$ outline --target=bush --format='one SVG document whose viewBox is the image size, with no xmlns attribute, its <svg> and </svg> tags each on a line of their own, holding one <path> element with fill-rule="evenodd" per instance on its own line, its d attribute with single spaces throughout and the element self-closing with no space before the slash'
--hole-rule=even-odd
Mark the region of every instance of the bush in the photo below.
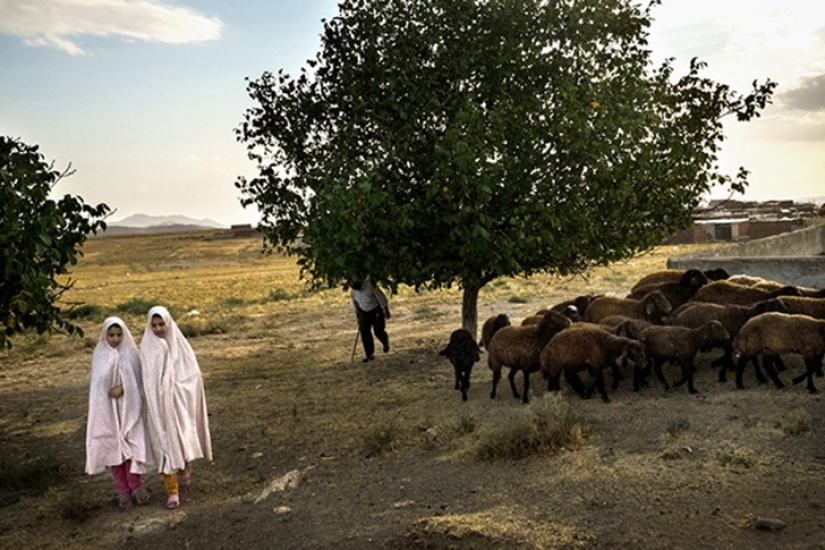
<svg viewBox="0 0 825 550">
<path fill-rule="evenodd" d="M 69 308 L 65 312 L 66 317 L 73 320 L 82 319 L 88 319 L 92 321 L 102 322 L 103 318 L 103 310 L 101 306 L 94 304 L 81 304 Z"/>
<path fill-rule="evenodd" d="M 534 400 L 526 407 L 514 408 L 510 414 L 501 416 L 495 425 L 484 433 L 477 450 L 477 456 L 482 459 L 521 459 L 537 455 L 552 454 L 564 448 L 582 443 L 584 436 L 584 430 L 569 404 L 560 395 L 546 395 L 540 399 Z"/>
<path fill-rule="evenodd" d="M 785 434 L 795 436 L 802 435 L 813 431 L 813 424 L 811 416 L 804 408 L 798 408 L 788 414 L 785 419 L 781 424 L 782 429 Z"/>
<path fill-rule="evenodd" d="M 33 461 L 20 464 L 16 463 L 12 464 L 5 461 L 0 462 L 0 485 L 13 490 L 35 495 L 43 495 L 48 490 L 61 478 L 61 464 L 53 457 L 39 457 Z"/>
<path fill-rule="evenodd" d="M 115 308 L 118 313 L 123 314 L 128 314 L 141 316 L 145 316 L 152 307 L 159 303 L 156 301 L 151 301 L 141 298 L 134 298 L 128 301 L 118 304 Z"/>
<path fill-rule="evenodd" d="M 397 426 L 391 421 L 381 426 L 378 426 L 365 434 L 362 449 L 365 457 L 368 458 L 378 456 L 393 450 L 398 434 Z"/>
</svg>

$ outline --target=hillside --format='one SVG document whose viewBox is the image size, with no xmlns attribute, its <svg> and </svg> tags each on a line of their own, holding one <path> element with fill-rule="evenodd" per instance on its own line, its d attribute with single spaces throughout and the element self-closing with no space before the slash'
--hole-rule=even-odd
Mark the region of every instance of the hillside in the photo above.
<svg viewBox="0 0 825 550">
<path fill-rule="evenodd" d="M 256 239 L 212 239 L 208 232 L 89 238 L 66 299 L 75 303 L 86 338 L 24 336 L 3 357 L 0 372 L 0 548 L 179 548 L 390 549 L 757 548 L 822 549 L 825 538 L 825 400 L 796 385 L 782 391 L 757 383 L 749 369 L 743 391 L 717 381 L 711 353 L 699 356 L 695 396 L 682 387 L 666 393 L 652 376 L 650 386 L 636 393 L 623 381 L 607 405 L 599 399 L 582 400 L 563 383 L 559 395 L 548 393 L 540 374 L 533 375 L 529 406 L 513 400 L 503 379 L 497 399 L 490 399 L 491 377 L 484 354 L 475 368 L 467 403 L 453 389 L 452 367 L 437 354 L 461 319 L 459 290 L 417 293 L 403 287 L 391 299 L 391 352 L 364 366 L 359 344 L 353 357 L 355 325 L 348 296 L 340 289 L 311 291 L 300 282 L 294 259 L 262 255 Z M 188 334 L 204 374 L 215 461 L 194 463 L 193 483 L 177 511 L 166 511 L 160 477 L 148 474 L 143 480 L 153 493 L 149 505 L 119 510 L 109 476 L 83 475 L 85 423 L 91 350 L 105 315 L 120 314 L 140 341 L 149 305 L 165 303 Z M 498 280 L 481 290 L 479 318 L 506 312 L 515 323 L 541 308 L 584 293 L 626 292 L 641 275 L 663 268 L 668 257 L 697 247 L 664 247 L 639 258 L 573 280 L 546 276 Z M 789 356 L 785 381 L 799 373 L 801 362 Z"/>
</svg>

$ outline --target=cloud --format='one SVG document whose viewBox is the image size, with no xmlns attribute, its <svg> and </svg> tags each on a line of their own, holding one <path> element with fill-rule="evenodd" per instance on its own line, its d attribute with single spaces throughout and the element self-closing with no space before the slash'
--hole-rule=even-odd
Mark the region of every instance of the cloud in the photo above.
<svg viewBox="0 0 825 550">
<path fill-rule="evenodd" d="M 83 35 L 102 36 L 118 36 L 130 39 L 177 44 L 215 40 L 220 37 L 222 24 L 218 18 L 205 16 L 185 7 L 170 5 L 154 0 L 0 0 L 0 33 L 20 36 L 27 45 L 54 47 L 73 55 L 84 54 L 83 49 L 74 41 Z"/>
<path fill-rule="evenodd" d="M 789 108 L 807 111 L 821 111 L 825 110 L 825 73 L 815 76 L 801 79 L 799 86 L 782 93 L 780 97 L 783 104 Z"/>
</svg>

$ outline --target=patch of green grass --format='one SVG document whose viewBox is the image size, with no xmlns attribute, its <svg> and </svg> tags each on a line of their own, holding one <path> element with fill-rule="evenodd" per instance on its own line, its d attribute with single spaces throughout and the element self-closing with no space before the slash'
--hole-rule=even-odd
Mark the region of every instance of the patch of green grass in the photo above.
<svg viewBox="0 0 825 550">
<path fill-rule="evenodd" d="M 21 463 L 10 463 L 4 460 L 0 464 L 0 485 L 16 491 L 39 496 L 45 494 L 61 477 L 61 464 L 53 457 L 39 457 L 32 461 Z"/>
<path fill-rule="evenodd" d="M 675 438 L 690 429 L 690 424 L 688 420 L 684 418 L 674 418 L 668 425 L 667 430 L 670 435 Z"/>
<path fill-rule="evenodd" d="M 456 433 L 460 435 L 466 435 L 472 433 L 476 430 L 477 426 L 474 418 L 467 416 L 462 416 L 458 421 L 457 425 L 455 428 Z"/>
<path fill-rule="evenodd" d="M 384 454 L 394 449 L 399 434 L 398 429 L 394 422 L 390 421 L 382 425 L 377 426 L 367 432 L 364 437 L 362 444 L 363 455 L 367 458 L 379 456 Z"/>
<path fill-rule="evenodd" d="M 279 287 L 271 291 L 268 296 L 266 301 L 272 302 L 292 300 L 295 297 L 284 289 Z"/>
<path fill-rule="evenodd" d="M 510 414 L 500 416 L 490 428 L 484 431 L 478 443 L 476 454 L 482 460 L 505 459 L 521 459 L 534 456 L 554 453 L 563 448 L 581 444 L 584 438 L 584 429 L 569 404 L 560 395 L 548 395 L 536 400 L 526 407 L 514 408 Z"/>
<path fill-rule="evenodd" d="M 207 335 L 212 334 L 224 334 L 230 332 L 231 328 L 231 323 L 226 319 L 213 319 L 202 316 L 193 316 L 184 319 L 177 323 L 181 331 L 187 338 Z"/>
<path fill-rule="evenodd" d="M 81 304 L 69 308 L 65 313 L 66 318 L 74 320 L 83 319 L 87 319 L 92 321 L 101 322 L 104 317 L 103 307 L 95 304 Z"/>
<path fill-rule="evenodd" d="M 223 307 L 230 308 L 242 307 L 248 304 L 246 300 L 240 297 L 234 296 L 229 297 L 221 299 L 221 304 Z"/>
<path fill-rule="evenodd" d="M 61 498 L 58 505 L 60 517 L 67 520 L 77 523 L 82 523 L 93 517 L 102 506 L 101 502 L 91 500 L 79 491 L 69 491 L 66 495 Z"/>
<path fill-rule="evenodd" d="M 127 301 L 117 304 L 115 308 L 117 313 L 121 314 L 142 315 L 146 315 L 151 308 L 159 303 L 153 300 L 147 300 L 143 298 L 133 298 Z"/>
<path fill-rule="evenodd" d="M 757 458 L 754 453 L 750 449 L 743 447 L 722 449 L 717 456 L 718 459 L 723 466 L 740 466 L 746 468 L 750 468 L 757 464 Z"/>
<path fill-rule="evenodd" d="M 415 320 L 430 320 L 445 316 L 446 313 L 434 307 L 425 305 L 417 308 L 413 312 Z"/>
<path fill-rule="evenodd" d="M 781 423 L 782 430 L 786 435 L 797 436 L 809 433 L 813 431 L 813 422 L 810 414 L 803 408 L 799 408 L 790 412 Z"/>
<path fill-rule="evenodd" d="M 509 303 L 518 304 L 524 304 L 528 303 L 528 299 L 518 296 L 511 296 L 508 300 Z"/>
</svg>

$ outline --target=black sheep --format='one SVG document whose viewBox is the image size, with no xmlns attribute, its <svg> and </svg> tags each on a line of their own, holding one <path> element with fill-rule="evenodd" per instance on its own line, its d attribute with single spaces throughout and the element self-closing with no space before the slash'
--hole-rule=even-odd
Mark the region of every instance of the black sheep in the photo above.
<svg viewBox="0 0 825 550">
<path fill-rule="evenodd" d="M 451 335 L 450 340 L 446 348 L 439 352 L 439 355 L 446 356 L 454 367 L 455 373 L 455 389 L 461 391 L 462 401 L 468 400 L 467 392 L 470 386 L 470 377 L 472 368 L 476 362 L 480 359 L 480 349 L 470 332 L 464 329 L 457 329 Z"/>
</svg>

